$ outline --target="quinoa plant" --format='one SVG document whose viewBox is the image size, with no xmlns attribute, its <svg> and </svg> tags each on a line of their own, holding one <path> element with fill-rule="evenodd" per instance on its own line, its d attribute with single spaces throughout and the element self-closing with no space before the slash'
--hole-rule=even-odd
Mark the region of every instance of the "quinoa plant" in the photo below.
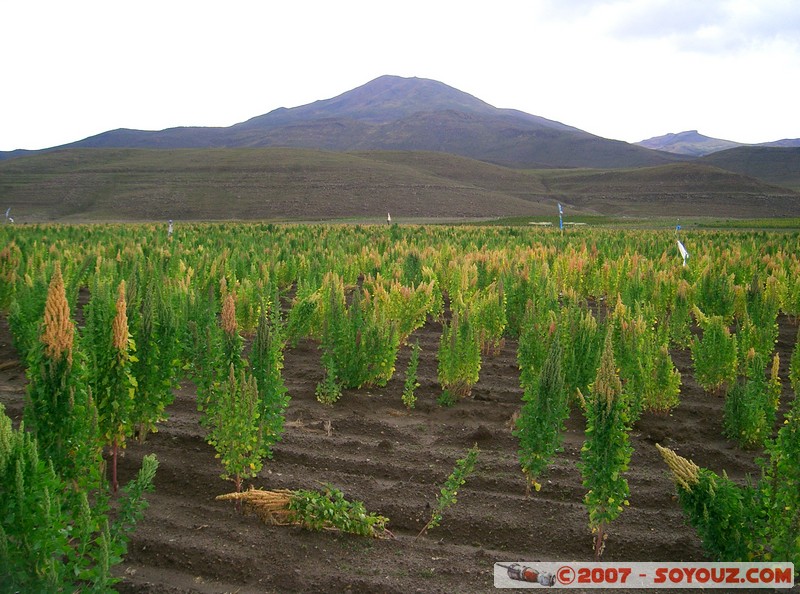
<svg viewBox="0 0 800 594">
<path fill-rule="evenodd" d="M 356 290 L 343 318 L 343 340 L 336 341 L 333 351 L 336 361 L 337 376 L 344 386 L 350 388 L 359 388 L 363 386 L 385 386 L 394 373 L 396 359 L 400 343 L 400 337 L 396 322 L 388 318 L 366 290 Z"/>
<path fill-rule="evenodd" d="M 506 303 L 503 285 L 502 281 L 497 283 L 493 283 L 473 296 L 470 304 L 471 322 L 475 327 L 480 349 L 483 354 L 498 354 L 504 342 L 503 336 L 507 325 L 506 314 Z"/>
<path fill-rule="evenodd" d="M 116 492 L 118 487 L 117 474 L 117 461 L 119 449 L 125 447 L 126 439 L 134 433 L 132 413 L 138 384 L 132 373 L 132 365 L 134 358 L 135 346 L 128 329 L 125 294 L 125 282 L 121 281 L 118 288 L 118 295 L 115 307 L 116 311 L 110 330 L 112 358 L 108 367 L 102 371 L 98 379 L 96 397 L 101 435 L 104 441 L 111 449 L 111 479 L 112 491 Z"/>
<path fill-rule="evenodd" d="M 19 278 L 19 272 L 22 261 L 22 251 L 14 240 L 7 244 L 0 251 L 0 310 L 6 310 L 13 300 Z"/>
<path fill-rule="evenodd" d="M 561 363 L 563 351 L 557 337 L 551 344 L 539 381 L 525 388 L 523 398 L 524 403 L 520 415 L 517 420 L 514 434 L 519 440 L 518 454 L 523 473 L 526 479 L 526 492 L 529 493 L 532 485 L 538 492 L 541 486 L 537 479 L 550 463 L 555 453 L 559 451 L 564 424 L 569 412 L 569 403 Z"/>
<path fill-rule="evenodd" d="M 768 356 L 773 350 L 778 337 L 778 331 L 777 316 L 780 310 L 780 290 L 778 286 L 778 279 L 774 276 L 769 276 L 762 285 L 759 275 L 755 274 L 746 293 L 747 307 L 747 315 L 755 330 L 755 350 Z"/>
<path fill-rule="evenodd" d="M 347 339 L 346 322 L 346 305 L 344 300 L 343 287 L 339 288 L 340 280 L 336 277 L 330 277 L 329 281 L 323 288 L 323 295 L 320 300 L 324 308 L 317 309 L 322 315 L 322 342 L 320 346 L 322 350 L 321 362 L 325 372 L 325 379 L 318 384 L 315 391 L 317 400 L 324 404 L 331 405 L 341 397 L 341 385 L 336 355 L 335 353 L 337 346 Z"/>
<path fill-rule="evenodd" d="M 438 526 L 442 519 L 443 512 L 449 507 L 457 503 L 457 497 L 458 491 L 464 484 L 471 473 L 472 473 L 480 450 L 476 443 L 467 453 L 465 457 L 457 460 L 456 464 L 453 471 L 449 476 L 441 490 L 430 519 L 417 535 L 417 539 L 424 534 L 431 528 Z"/>
<path fill-rule="evenodd" d="M 628 405 L 625 401 L 620 380 L 617 375 L 613 346 L 612 332 L 608 331 L 596 378 L 590 395 L 586 400 L 586 440 L 581 450 L 580 468 L 584 486 L 589 489 L 584 499 L 589 512 L 589 526 L 595 536 L 594 546 L 595 556 L 599 561 L 605 546 L 607 526 L 624 510 L 623 505 L 628 505 L 629 487 L 623 473 L 627 470 L 632 453 L 629 437 Z"/>
<path fill-rule="evenodd" d="M 775 439 L 767 442 L 766 450 L 767 456 L 762 462 L 763 477 L 759 483 L 758 489 L 761 506 L 760 522 L 755 534 L 755 543 L 750 547 L 754 557 L 766 561 L 789 561 L 794 563 L 796 577 L 800 574 L 800 399 L 796 391 L 794 400 Z"/>
<path fill-rule="evenodd" d="M 481 358 L 479 341 L 473 326 L 466 311 L 460 313 L 455 309 L 450 323 L 444 322 L 438 354 L 438 374 L 439 382 L 443 389 L 443 394 L 440 398 L 440 404 L 451 405 L 470 394 L 473 385 L 478 382 L 481 363 Z"/>
<path fill-rule="evenodd" d="M 401 279 L 404 285 L 409 286 L 419 284 L 422 280 L 422 261 L 418 252 L 416 251 L 409 251 L 406 255 L 402 264 Z"/>
<path fill-rule="evenodd" d="M 260 413 L 259 396 L 256 379 L 244 370 L 237 371 L 231 363 L 227 382 L 219 387 L 220 393 L 216 399 L 217 405 L 212 409 L 211 427 L 207 440 L 216 450 L 216 458 L 220 459 L 223 467 L 222 478 L 233 481 L 237 492 L 241 492 L 244 479 L 256 476 L 263 466 L 265 425 Z"/>
<path fill-rule="evenodd" d="M 550 344 L 556 335 L 557 331 L 557 320 L 554 311 L 541 309 L 532 300 L 528 300 L 520 327 L 518 345 L 517 360 L 520 371 L 520 383 L 524 391 L 533 385 L 540 376 L 541 369 L 546 358 Z"/>
<path fill-rule="evenodd" d="M 619 296 L 612 317 L 611 326 L 613 333 L 615 359 L 619 366 L 619 374 L 628 403 L 629 409 L 629 420 L 632 425 L 637 421 L 644 407 L 645 396 L 647 389 L 648 377 L 651 373 L 654 362 L 650 345 L 654 339 L 645 318 L 640 311 L 631 312 Z"/>
<path fill-rule="evenodd" d="M 0 404 L 0 592 L 108 592 L 119 579 L 112 576 L 111 569 L 122 561 L 130 535 L 148 505 L 143 494 L 152 489 L 152 482 L 158 463 L 154 455 L 145 456 L 138 476 L 123 489 L 114 514 L 110 513 L 108 493 L 95 484 L 84 482 L 76 488 L 74 481 L 61 475 L 56 469 L 52 460 L 41 452 L 37 440 L 22 426 L 15 431 Z"/>
<path fill-rule="evenodd" d="M 42 456 L 51 460 L 56 471 L 65 479 L 83 485 L 94 484 L 98 478 L 101 448 L 99 440 L 97 410 L 86 386 L 87 376 L 82 354 L 74 348 L 75 328 L 71 318 L 59 265 L 56 264 L 47 294 L 39 342 L 31 348 L 26 359 L 28 370 L 27 402 L 24 415 L 27 423 L 37 436 L 39 451 Z"/>
<path fill-rule="evenodd" d="M 218 388 L 224 379 L 223 354 L 223 332 L 216 320 L 216 308 L 214 298 L 204 299 L 199 295 L 190 295 L 187 316 L 187 324 L 185 357 L 189 363 L 189 373 L 197 388 L 197 408 L 202 414 L 200 421 L 204 426 L 208 424 Z"/>
<path fill-rule="evenodd" d="M 284 414 L 289 402 L 289 396 L 283 380 L 282 373 L 284 358 L 283 351 L 284 347 L 283 326 L 276 294 L 268 309 L 262 304 L 255 336 L 250 355 L 252 373 L 255 378 L 259 396 L 260 418 L 263 427 L 262 446 L 266 457 L 272 458 L 272 446 L 280 440 L 284 427 Z"/>
<path fill-rule="evenodd" d="M 573 302 L 561 311 L 557 330 L 563 350 L 562 364 L 566 394 L 571 401 L 579 391 L 582 393 L 587 391 L 596 374 L 602 349 L 603 334 L 593 314 L 588 310 Z"/>
<path fill-rule="evenodd" d="M 707 552 L 716 560 L 733 561 L 744 561 L 747 557 L 750 537 L 755 527 L 750 523 L 757 519 L 754 490 L 751 486 L 740 487 L 724 475 L 720 477 L 710 470 L 700 468 L 690 461 L 676 454 L 672 450 L 656 445 L 659 451 L 672 472 L 678 491 L 679 501 L 690 523 L 696 530 Z"/>
<path fill-rule="evenodd" d="M 751 347 L 746 360 L 747 374 L 733 386 L 726 397 L 724 412 L 724 428 L 726 436 L 737 441 L 743 448 L 760 448 L 771 434 L 775 419 L 781 391 L 781 383 L 778 374 L 780 360 L 777 352 L 774 357 L 769 382 L 766 378 L 766 360 Z"/>
<path fill-rule="evenodd" d="M 681 386 L 681 374 L 676 368 L 670 354 L 667 344 L 653 345 L 658 349 L 655 358 L 655 366 L 653 378 L 653 389 L 646 398 L 644 405 L 647 411 L 659 413 L 667 413 L 679 404 L 679 397 Z"/>
<path fill-rule="evenodd" d="M 732 335 L 722 316 L 707 316 L 696 306 L 693 311 L 703 332 L 702 337 L 694 337 L 691 347 L 691 353 L 697 381 L 706 391 L 718 392 L 735 381 L 737 370 L 737 341 L 735 335 Z"/>
<path fill-rule="evenodd" d="M 295 347 L 301 339 L 309 335 L 318 306 L 318 297 L 315 293 L 295 300 L 288 315 L 286 330 L 286 338 L 290 346 Z"/>
<path fill-rule="evenodd" d="M 507 330 L 508 334 L 514 338 L 519 338 L 521 331 L 528 303 L 531 299 L 530 293 L 531 291 L 529 275 L 517 270 L 517 274 L 509 274 L 504 278 L 504 282 L 506 303 L 506 310 Z"/>
<path fill-rule="evenodd" d="M 138 392 L 132 408 L 132 418 L 139 441 L 143 442 L 147 433 L 156 431 L 156 424 L 165 419 L 165 411 L 174 398 L 173 389 L 177 385 L 176 376 L 178 372 L 177 347 L 177 330 L 174 319 L 174 312 L 164 304 L 164 297 L 153 276 L 146 285 L 138 314 L 138 322 L 133 329 L 134 341 L 137 346 L 136 359 L 132 361 L 132 372 L 138 383 Z"/>
<path fill-rule="evenodd" d="M 230 500 L 245 504 L 246 510 L 254 513 L 264 522 L 270 525 L 298 525 L 309 530 L 331 530 L 377 538 L 394 537 L 386 527 L 388 518 L 367 511 L 363 503 L 359 501 L 350 501 L 344 498 L 342 492 L 330 485 L 324 485 L 322 491 L 298 489 L 293 491 L 285 489 L 270 491 L 255 489 L 225 494 L 216 497 L 217 500 Z"/>
<path fill-rule="evenodd" d="M 225 370 L 232 365 L 237 371 L 243 368 L 244 364 L 242 357 L 244 342 L 238 331 L 235 300 L 232 293 L 228 293 L 223 300 L 220 323 L 222 331 L 222 344 L 223 350 L 221 362 Z"/>
<path fill-rule="evenodd" d="M 727 325 L 732 322 L 735 311 L 735 294 L 734 285 L 735 277 L 727 271 L 725 267 L 719 269 L 709 265 L 701 274 L 696 301 L 697 306 L 710 317 L 721 317 L 721 323 Z"/>
<path fill-rule="evenodd" d="M 696 530 L 706 550 L 714 560 L 734 562 L 755 561 L 781 561 L 794 563 L 796 578 L 800 567 L 800 398 L 796 397 L 775 440 L 766 440 L 766 457 L 760 459 L 761 477 L 757 484 L 749 482 L 742 486 L 735 483 L 724 474 L 720 476 L 711 470 L 703 468 L 665 448 L 656 445 L 672 472 L 681 505 L 689 522 Z"/>
<path fill-rule="evenodd" d="M 692 338 L 691 332 L 692 318 L 691 314 L 690 287 L 686 280 L 681 279 L 677 287 L 675 297 L 667 317 L 670 341 L 672 345 L 681 348 L 689 348 Z"/>
<path fill-rule="evenodd" d="M 27 275 L 22 279 L 18 279 L 17 286 L 10 297 L 10 302 L 8 308 L 8 321 L 14 345 L 21 358 L 25 359 L 30 351 L 36 347 L 40 337 L 40 327 L 49 285 L 48 281 L 43 277 L 34 279 Z M 59 269 L 59 276 L 61 276 L 60 265 L 56 265 Z"/>
<path fill-rule="evenodd" d="M 413 409 L 416 401 L 415 389 L 420 386 L 417 377 L 417 372 L 419 361 L 419 356 L 421 350 L 418 339 L 411 347 L 411 352 L 407 368 L 402 396 L 402 403 L 409 409 Z"/>
<path fill-rule="evenodd" d="M 413 331 L 423 326 L 429 313 L 433 311 L 435 307 L 434 303 L 435 295 L 434 291 L 435 279 L 429 279 L 428 282 L 420 282 L 416 286 L 410 287 L 393 282 L 389 285 L 388 290 L 384 287 L 384 282 L 375 281 L 372 290 L 374 294 L 373 299 L 382 311 L 382 316 L 387 322 L 391 320 L 395 325 L 399 343 L 404 344 Z"/>
<path fill-rule="evenodd" d="M 327 385 L 320 385 L 321 392 L 333 395 L 336 391 L 331 389 L 334 382 L 342 387 L 355 388 L 366 386 L 385 386 L 394 373 L 396 359 L 400 344 L 400 337 L 397 322 L 388 315 L 388 304 L 386 299 L 373 295 L 365 288 L 357 288 L 352 292 L 348 306 L 342 279 L 337 274 L 326 275 L 320 302 L 326 305 L 318 311 L 322 315 L 321 325 L 323 364 L 331 378 L 327 380 Z"/>
<path fill-rule="evenodd" d="M 293 492 L 288 503 L 289 522 L 299 524 L 307 529 L 314 530 L 332 529 L 351 534 L 370 537 L 382 537 L 388 533 L 386 526 L 388 518 L 367 511 L 363 503 L 359 501 L 350 501 L 346 499 L 341 491 L 329 485 L 325 485 L 322 491 L 308 490 L 298 490 Z"/>
<path fill-rule="evenodd" d="M 789 370 L 789 378 L 792 388 L 795 393 L 800 393 L 800 328 L 798 328 L 795 344 L 792 351 Z"/>
<path fill-rule="evenodd" d="M 325 372 L 324 379 L 316 385 L 315 391 L 315 395 L 320 404 L 331 405 L 338 401 L 342 393 L 342 387 L 337 378 L 337 373 L 335 363 L 332 356 L 323 352 L 322 359 L 322 365 Z"/>
</svg>

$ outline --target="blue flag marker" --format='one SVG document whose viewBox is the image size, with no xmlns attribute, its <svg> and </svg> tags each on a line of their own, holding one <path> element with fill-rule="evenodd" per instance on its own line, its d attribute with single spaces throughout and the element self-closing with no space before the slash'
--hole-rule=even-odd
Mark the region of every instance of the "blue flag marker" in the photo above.
<svg viewBox="0 0 800 594">
<path fill-rule="evenodd" d="M 563 211 L 562 206 L 559 202 L 558 204 L 559 216 L 559 225 L 561 230 L 563 231 L 563 217 L 562 219 Z"/>
</svg>

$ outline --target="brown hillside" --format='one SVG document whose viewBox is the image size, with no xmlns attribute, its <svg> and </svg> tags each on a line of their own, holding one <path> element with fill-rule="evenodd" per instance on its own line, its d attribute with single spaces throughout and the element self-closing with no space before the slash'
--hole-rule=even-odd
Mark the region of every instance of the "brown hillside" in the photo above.
<svg viewBox="0 0 800 594">
<path fill-rule="evenodd" d="M 142 149 L 69 149 L 0 162 L 0 203 L 12 208 L 18 222 L 96 220 L 298 220 L 386 217 L 388 211 L 394 219 L 454 219 L 554 215 L 557 200 L 571 206 L 572 213 L 644 216 L 715 216 L 734 217 L 797 216 L 800 212 L 800 195 L 787 188 L 771 186 L 756 179 L 706 165 L 684 164 L 625 170 L 553 170 L 521 171 L 442 153 L 397 151 L 346 153 L 299 149 L 264 148 L 164 150 Z"/>
<path fill-rule="evenodd" d="M 796 216 L 800 213 L 800 194 L 786 188 L 770 185 L 757 179 L 723 170 L 715 167 L 693 163 L 682 163 L 663 166 L 630 170 L 599 171 L 595 170 L 541 172 L 543 181 L 552 195 L 559 196 L 577 208 L 589 208 L 605 214 L 647 216 L 655 214 L 685 216 L 761 217 Z"/>
<path fill-rule="evenodd" d="M 393 162 L 385 156 L 376 158 L 351 154 L 298 149 L 117 150 L 71 149 L 0 162 L 0 187 L 2 203 L 12 207 L 19 221 L 72 220 L 156 220 L 169 218 L 191 220 L 260 219 L 319 219 L 386 216 L 424 218 L 474 218 L 525 215 L 552 212 L 554 206 L 534 176 L 461 158 L 442 156 L 421 158 L 426 167 L 414 166 L 412 160 Z"/>
</svg>

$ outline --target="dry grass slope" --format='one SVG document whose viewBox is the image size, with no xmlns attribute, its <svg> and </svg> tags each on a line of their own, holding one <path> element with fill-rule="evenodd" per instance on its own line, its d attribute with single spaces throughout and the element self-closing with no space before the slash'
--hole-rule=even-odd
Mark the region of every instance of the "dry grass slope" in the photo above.
<svg viewBox="0 0 800 594">
<path fill-rule="evenodd" d="M 572 213 L 642 216 L 696 216 L 755 217 L 800 215 L 800 195 L 787 188 L 769 185 L 754 178 L 707 165 L 683 163 L 635 169 L 565 169 L 518 170 L 439 152 L 400 151 L 336 152 L 306 149 L 256 148 L 250 149 L 66 149 L 0 162 L 0 203 L 13 209 L 18 222 L 67 221 L 218 220 L 318 220 L 385 217 L 389 211 L 395 220 L 484 218 L 553 215 L 557 200 L 569 206 Z"/>
</svg>

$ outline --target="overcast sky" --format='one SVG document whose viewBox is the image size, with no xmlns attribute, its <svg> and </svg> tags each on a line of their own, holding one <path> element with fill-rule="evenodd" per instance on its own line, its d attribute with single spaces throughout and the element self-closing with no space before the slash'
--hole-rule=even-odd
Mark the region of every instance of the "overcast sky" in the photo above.
<svg viewBox="0 0 800 594">
<path fill-rule="evenodd" d="M 335 96 L 384 74 L 435 79 L 471 94 L 497 107 L 513 108 L 568 124 L 601 136 L 633 142 L 671 132 L 697 129 L 707 136 L 752 143 L 800 136 L 800 0 L 532 0 L 506 1 L 436 0 L 395 2 L 334 0 L 255 1 L 111 0 L 0 0 L 0 150 L 45 148 L 71 142 L 118 127 L 154 130 L 183 125 L 227 126 L 281 107 L 292 107 Z"/>
</svg>

